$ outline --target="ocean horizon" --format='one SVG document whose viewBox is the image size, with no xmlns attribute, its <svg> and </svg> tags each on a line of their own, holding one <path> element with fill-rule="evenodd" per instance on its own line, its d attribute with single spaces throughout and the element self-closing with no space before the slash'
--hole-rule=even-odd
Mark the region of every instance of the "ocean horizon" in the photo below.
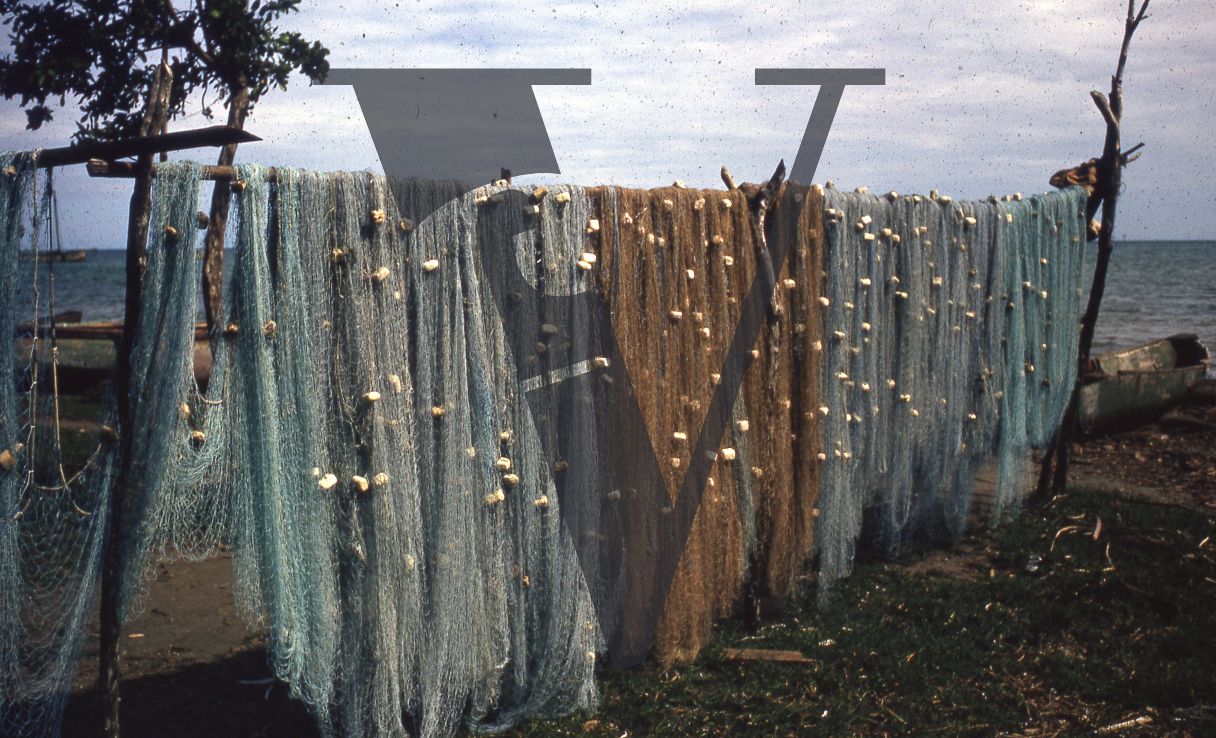
<svg viewBox="0 0 1216 738">
<path fill-rule="evenodd" d="M 1095 337 L 1094 353 L 1105 353 L 1180 333 L 1195 333 L 1210 348 L 1216 350 L 1216 240 L 1129 239 L 1116 242 Z M 84 322 L 120 321 L 123 317 L 125 281 L 125 248 L 88 250 L 86 261 L 39 265 L 41 314 L 50 313 L 49 276 L 55 273 L 55 312 L 80 311 Z M 1095 242 L 1086 245 L 1085 286 L 1087 291 L 1097 250 Z M 231 276 L 231 250 L 226 250 L 225 281 Z M 19 297 L 19 304 L 33 305 L 26 280 L 26 294 Z M 33 269 L 33 262 L 23 262 L 23 268 Z M 198 313 L 202 319 L 201 294 Z M 31 312 L 22 318 L 33 318 Z"/>
</svg>

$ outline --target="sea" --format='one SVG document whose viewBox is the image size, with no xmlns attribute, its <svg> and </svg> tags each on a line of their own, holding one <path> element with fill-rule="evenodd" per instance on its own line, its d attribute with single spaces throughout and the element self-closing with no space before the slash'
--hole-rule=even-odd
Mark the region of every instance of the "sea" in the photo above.
<svg viewBox="0 0 1216 738">
<path fill-rule="evenodd" d="M 1195 333 L 1216 352 L 1216 241 L 1138 241 L 1116 242 L 1095 337 L 1094 353 L 1126 348 L 1178 333 Z M 80 310 L 86 322 L 122 320 L 125 278 L 124 273 L 125 252 L 118 250 L 91 251 L 84 262 L 54 264 L 56 312 Z M 50 265 L 40 264 L 42 314 L 48 314 Z M 1086 282 L 1088 286 L 1097 250 L 1095 244 L 1087 244 Z M 27 294 L 19 297 L 18 305 L 32 305 L 29 280 L 23 281 Z M 227 277 L 233 259 L 230 252 L 225 260 Z M 22 268 L 33 267 L 26 261 Z"/>
</svg>

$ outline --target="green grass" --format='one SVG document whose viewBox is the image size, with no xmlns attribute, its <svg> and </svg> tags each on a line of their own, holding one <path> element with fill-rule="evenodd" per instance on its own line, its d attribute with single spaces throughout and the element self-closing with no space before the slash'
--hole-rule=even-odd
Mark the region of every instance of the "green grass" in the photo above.
<svg viewBox="0 0 1216 738">
<path fill-rule="evenodd" d="M 861 563 L 851 577 L 838 583 L 827 606 L 821 606 L 814 585 L 753 634 L 734 621 L 719 624 L 716 637 L 696 663 L 663 671 L 656 668 L 606 673 L 601 678 L 602 705 L 596 713 L 528 723 L 508 734 L 517 738 L 564 736 L 1008 736 L 1095 735 L 1096 729 L 1140 716 L 1152 718 L 1149 724 L 1111 733 L 1123 736 L 1216 736 L 1216 521 L 1212 513 L 1131 501 L 1100 492 L 1073 490 L 1042 508 L 1030 509 L 1008 526 L 970 536 L 956 552 L 918 554 L 893 563 Z M 811 664 L 737 662 L 722 657 L 726 647 L 799 650 Z M 63 433 L 65 464 L 78 467 L 97 445 L 95 431 L 75 429 Z M 91 421 L 99 417 L 101 391 L 84 398 L 64 398 L 63 417 Z"/>
<path fill-rule="evenodd" d="M 812 587 L 778 619 L 749 634 L 733 623 L 721 623 L 715 641 L 695 664 L 663 671 L 648 669 L 606 674 L 602 681 L 603 704 L 598 713 L 520 726 L 512 736 L 762 736 L 1093 735 L 1096 728 L 1145 715 L 1153 721 L 1120 735 L 1216 735 L 1216 542 L 1199 543 L 1216 535 L 1214 518 L 1195 511 L 1129 501 L 1098 493 L 1075 490 L 1044 508 L 1031 510 L 1007 527 L 968 539 L 968 568 L 935 574 L 912 558 L 896 563 L 865 563 L 837 587 L 829 605 L 820 607 Z M 743 663 L 723 659 L 723 647 L 799 649 L 812 664 Z M 1036 571 L 1027 568 L 1032 557 L 1042 557 Z M 1092 537 L 1098 518 L 1103 522 L 1099 538 Z"/>
</svg>

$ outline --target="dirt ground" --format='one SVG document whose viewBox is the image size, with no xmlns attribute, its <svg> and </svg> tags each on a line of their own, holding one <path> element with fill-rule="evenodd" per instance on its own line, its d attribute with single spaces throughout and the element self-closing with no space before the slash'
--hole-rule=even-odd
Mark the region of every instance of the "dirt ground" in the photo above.
<svg viewBox="0 0 1216 738">
<path fill-rule="evenodd" d="M 1211 510 L 1216 508 L 1216 404 L 1191 406 L 1172 411 L 1156 423 L 1141 429 L 1106 438 L 1095 439 L 1079 445 L 1074 451 L 1071 484 L 1113 491 L 1129 497 L 1160 503 Z"/>
<path fill-rule="evenodd" d="M 147 603 L 142 613 L 126 627 L 122 644 L 122 727 L 126 738 L 174 736 L 193 738 L 228 736 L 233 738 L 310 737 L 320 735 L 303 705 L 290 699 L 283 685 L 271 681 L 263 640 L 237 610 L 232 594 L 233 576 L 230 555 L 209 560 L 158 565 L 155 579 L 149 584 Z M 97 723 L 97 623 L 85 644 L 81 668 L 67 710 L 64 737 L 93 736 Z"/>
<path fill-rule="evenodd" d="M 244 620 L 233 602 L 231 561 L 227 556 L 207 561 L 159 566 L 142 614 L 126 628 L 123 644 L 123 733 L 128 738 L 148 738 L 155 736 L 250 738 L 280 736 L 307 738 L 319 735 L 305 708 L 287 695 L 284 686 L 270 679 L 264 644 L 255 627 Z M 1186 407 L 1147 427 L 1115 436 L 1086 440 L 1076 446 L 1070 483 L 1147 501 L 1205 511 L 1216 509 L 1216 404 Z M 98 721 L 95 691 L 97 642 L 95 625 L 85 647 L 81 670 L 67 710 L 64 736 L 93 736 Z M 954 549 L 932 553 L 906 565 L 915 572 L 979 578 L 988 576 L 990 565 L 982 546 L 966 543 Z"/>
</svg>

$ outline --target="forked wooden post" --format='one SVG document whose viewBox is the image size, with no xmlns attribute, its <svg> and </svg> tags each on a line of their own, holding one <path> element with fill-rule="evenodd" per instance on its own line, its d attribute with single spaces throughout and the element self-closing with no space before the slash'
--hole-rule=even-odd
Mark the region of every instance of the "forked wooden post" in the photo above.
<svg viewBox="0 0 1216 738">
<path fill-rule="evenodd" d="M 1132 38 L 1140 23 L 1147 17 L 1146 13 L 1150 0 L 1143 0 L 1137 11 L 1136 0 L 1128 0 L 1123 39 L 1115 72 L 1112 77 L 1109 97 L 1098 91 L 1091 92 L 1091 96 L 1106 122 L 1106 131 L 1103 153 L 1098 165 L 1098 181 L 1091 198 L 1091 213 L 1099 198 L 1101 202 L 1102 221 L 1098 239 L 1098 252 L 1087 306 L 1082 320 L 1078 354 L 1077 379 L 1064 419 L 1043 460 L 1035 496 L 1040 501 L 1046 498 L 1049 489 L 1056 491 L 1063 489 L 1067 480 L 1070 447 L 1075 429 L 1081 383 L 1088 368 L 1095 327 L 1098 318 L 1112 251 L 1117 204 L 1123 167 L 1132 160 L 1132 154 L 1139 146 L 1125 153 L 1121 151 L 1121 118 L 1123 110 L 1122 81 Z"/>
<path fill-rule="evenodd" d="M 122 537 L 129 463 L 132 452 L 132 410 L 130 401 L 131 359 L 140 312 L 140 298 L 146 266 L 146 247 L 150 216 L 153 152 L 144 152 L 139 155 L 139 166 L 130 203 L 126 252 L 126 286 L 123 331 L 117 359 L 115 395 L 119 422 L 119 474 L 111 492 L 103 551 L 100 601 L 99 688 L 102 716 L 102 734 L 107 738 L 118 738 L 120 734 L 120 670 L 119 655 L 124 549 Z M 141 138 L 162 131 L 167 121 L 173 76 L 168 65 L 162 62 L 155 75 L 140 129 Z"/>
<path fill-rule="evenodd" d="M 97 176 L 97 170 L 109 171 L 110 166 L 135 180 L 130 204 L 126 253 L 125 311 L 115 377 L 115 395 L 119 426 L 119 473 L 111 492 L 105 538 L 101 580 L 100 609 L 99 688 L 101 707 L 101 733 L 106 738 L 120 738 L 120 668 L 119 647 L 124 561 L 127 550 L 124 524 L 133 434 L 133 409 L 130 391 L 133 349 L 141 310 L 140 298 L 146 268 L 152 184 L 156 173 L 153 164 L 156 155 L 169 151 L 210 146 L 234 147 L 237 143 L 261 140 L 233 126 L 222 126 L 165 134 L 174 75 L 163 62 L 155 74 L 138 139 L 44 151 L 39 163 L 44 167 L 88 162 L 90 174 Z M 134 164 L 106 163 L 104 157 L 138 156 Z"/>
</svg>

